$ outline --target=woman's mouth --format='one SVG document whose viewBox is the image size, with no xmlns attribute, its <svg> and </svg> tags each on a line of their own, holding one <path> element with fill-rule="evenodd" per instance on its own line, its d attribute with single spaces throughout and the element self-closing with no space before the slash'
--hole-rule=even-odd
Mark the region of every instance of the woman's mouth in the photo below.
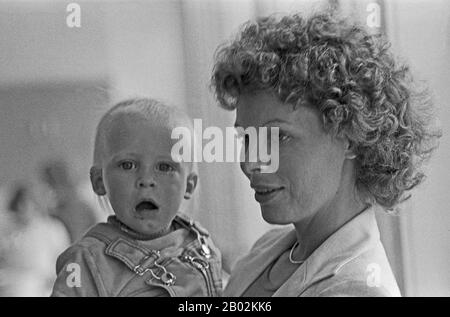
<svg viewBox="0 0 450 317">
<path fill-rule="evenodd" d="M 276 188 L 254 188 L 255 192 L 255 200 L 259 202 L 261 204 L 265 204 L 271 201 L 277 197 L 280 192 L 285 188 L 283 187 L 280 187 Z"/>
</svg>

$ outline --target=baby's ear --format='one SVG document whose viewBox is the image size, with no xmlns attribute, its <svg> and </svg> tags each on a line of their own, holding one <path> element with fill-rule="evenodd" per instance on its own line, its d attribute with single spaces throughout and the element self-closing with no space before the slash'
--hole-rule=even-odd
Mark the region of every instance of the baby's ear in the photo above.
<svg viewBox="0 0 450 317">
<path fill-rule="evenodd" d="M 101 196 L 106 195 L 106 189 L 104 185 L 102 174 L 102 169 L 98 167 L 94 166 L 90 168 L 90 178 L 92 187 L 94 192 L 99 196 Z"/>
<path fill-rule="evenodd" d="M 192 196 L 194 192 L 197 185 L 198 180 L 198 176 L 195 172 L 191 172 L 188 176 L 187 178 L 187 182 L 186 191 L 184 197 L 186 199 L 190 199 Z"/>
</svg>

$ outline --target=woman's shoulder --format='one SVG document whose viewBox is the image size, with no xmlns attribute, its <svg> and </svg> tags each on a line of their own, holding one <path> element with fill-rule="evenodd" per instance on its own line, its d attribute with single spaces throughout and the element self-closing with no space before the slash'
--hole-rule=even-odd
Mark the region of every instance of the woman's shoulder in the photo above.
<svg viewBox="0 0 450 317">
<path fill-rule="evenodd" d="M 361 252 L 348 259 L 338 258 L 328 258 L 329 268 L 316 273 L 319 276 L 323 277 L 310 285 L 301 296 L 308 296 L 341 297 L 345 296 L 370 297 L 384 297 L 401 296 L 399 289 L 381 243 L 377 243 Z"/>
<path fill-rule="evenodd" d="M 370 285 L 363 281 L 357 280 L 343 280 L 345 281 L 334 282 L 329 284 L 329 285 L 318 287 L 314 290 L 313 289 L 314 296 L 321 297 L 391 297 L 397 295 L 390 292 L 387 288 L 382 285 Z"/>
</svg>

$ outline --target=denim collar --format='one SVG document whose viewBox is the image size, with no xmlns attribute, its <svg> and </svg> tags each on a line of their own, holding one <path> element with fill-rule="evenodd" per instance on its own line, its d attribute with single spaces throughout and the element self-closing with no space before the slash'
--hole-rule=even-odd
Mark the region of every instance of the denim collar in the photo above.
<svg viewBox="0 0 450 317">
<path fill-rule="evenodd" d="M 134 231 L 124 230 L 120 227 L 121 223 L 113 216 L 108 218 L 108 223 L 99 224 L 89 231 L 87 235 L 98 239 L 106 243 L 105 254 L 113 257 L 121 261 L 130 269 L 139 275 L 139 268 L 145 269 L 153 266 L 157 263 L 167 262 L 165 260 L 179 256 L 188 245 L 198 245 L 201 250 L 204 250 L 206 243 L 204 239 L 208 234 L 206 230 L 202 228 L 188 217 L 182 214 L 177 214 L 172 224 L 173 231 L 163 236 L 150 240 L 139 240 L 140 235 Z M 206 246 L 207 252 L 210 249 Z"/>
</svg>

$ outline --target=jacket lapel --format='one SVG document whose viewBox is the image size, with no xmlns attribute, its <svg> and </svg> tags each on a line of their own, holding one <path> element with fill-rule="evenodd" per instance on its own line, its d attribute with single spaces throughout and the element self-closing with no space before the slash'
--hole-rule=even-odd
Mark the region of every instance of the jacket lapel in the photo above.
<svg viewBox="0 0 450 317">
<path fill-rule="evenodd" d="M 308 288 L 315 283 L 333 276 L 338 273 L 343 266 L 366 251 L 374 246 L 379 240 L 379 232 L 374 213 L 374 207 L 361 213 L 328 238 L 325 242 L 314 251 L 311 255 L 294 273 L 275 293 L 274 296 L 299 296 Z"/>
<path fill-rule="evenodd" d="M 292 227 L 287 228 L 276 229 L 269 232 L 255 244 L 250 253 L 240 260 L 235 266 L 237 269 L 232 271 L 231 278 L 224 292 L 224 296 L 242 296 L 246 290 L 260 275 L 264 270 L 288 248 L 293 244 L 296 238 L 295 232 Z"/>
</svg>

